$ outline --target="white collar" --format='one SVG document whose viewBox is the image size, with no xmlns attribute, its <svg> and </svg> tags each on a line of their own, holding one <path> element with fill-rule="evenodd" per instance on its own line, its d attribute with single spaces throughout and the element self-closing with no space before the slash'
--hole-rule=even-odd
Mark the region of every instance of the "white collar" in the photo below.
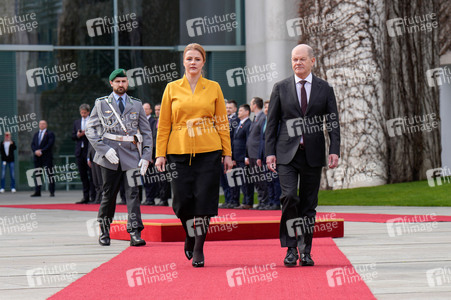
<svg viewBox="0 0 451 300">
<path fill-rule="evenodd" d="M 295 78 L 295 82 L 297 83 L 302 80 L 304 80 L 311 84 L 312 82 L 312 74 L 310 71 L 310 74 L 304 79 L 302 79 L 295 74 L 294 73 Z"/>
</svg>

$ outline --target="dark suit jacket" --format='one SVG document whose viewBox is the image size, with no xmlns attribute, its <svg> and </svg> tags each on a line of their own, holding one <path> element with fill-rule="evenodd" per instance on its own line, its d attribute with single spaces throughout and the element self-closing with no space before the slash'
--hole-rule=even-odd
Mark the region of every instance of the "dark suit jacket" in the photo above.
<svg viewBox="0 0 451 300">
<path fill-rule="evenodd" d="M 260 111 L 256 117 L 255 121 L 253 122 L 252 123 L 250 128 L 249 137 L 247 141 L 247 153 L 249 158 L 251 158 L 255 159 L 259 158 L 259 152 L 261 136 L 262 129 L 264 122 L 265 124 L 266 117 L 263 111 L 264 110 Z"/>
<path fill-rule="evenodd" d="M 157 121 L 153 116 L 149 116 L 151 117 L 147 120 L 149 120 L 150 128 L 152 132 L 152 139 L 155 143 L 156 141 L 157 131 L 156 124 L 157 126 Z M 156 147 L 153 147 L 153 149 L 152 158 L 155 159 L 155 157 Z"/>
<path fill-rule="evenodd" d="M 81 121 L 82 119 L 81 118 L 75 121 L 74 120 L 72 135 L 72 140 L 76 141 L 75 150 L 75 156 L 78 157 L 82 154 L 82 142 L 84 146 L 87 149 L 89 142 L 86 136 L 87 135 L 85 135 L 80 138 L 77 137 L 77 134 L 78 130 L 81 130 Z"/>
<path fill-rule="evenodd" d="M 236 129 L 239 125 L 240 121 L 236 114 L 232 114 L 232 115 L 229 119 L 229 126 L 230 132 L 231 144 L 233 150 L 233 139 Z"/>
<path fill-rule="evenodd" d="M 267 163 L 266 162 L 265 157 L 265 131 L 263 131 L 263 128 L 266 122 L 266 119 L 265 122 L 263 124 L 260 137 L 261 137 L 260 139 L 259 152 L 258 159 L 261 159 L 263 164 Z"/>
<path fill-rule="evenodd" d="M 9 145 L 9 152 L 7 156 L 4 147 L 4 141 L 3 143 L 2 141 L 0 150 L 1 156 L 1 160 L 3 161 L 10 162 L 14 162 L 14 152 L 16 149 L 16 144 L 14 141 L 14 143 Z"/>
<path fill-rule="evenodd" d="M 266 141 L 265 145 L 266 155 L 276 155 L 278 164 L 287 164 L 291 162 L 299 146 L 300 139 L 300 135 L 293 136 L 292 132 L 300 128 L 302 129 L 307 162 L 312 167 L 326 166 L 325 139 L 323 130 L 319 129 L 322 125 L 321 118 L 325 118 L 330 139 L 329 154 L 340 154 L 340 132 L 337 107 L 336 101 L 333 89 L 327 82 L 317 77 L 312 74 L 312 83 L 310 97 L 305 117 L 302 113 L 297 95 L 295 84 L 295 79 L 293 75 L 275 84 L 270 99 L 265 137 Z M 280 132 L 277 131 L 280 124 Z M 296 120 L 295 124 L 292 120 Z"/>
<path fill-rule="evenodd" d="M 232 160 L 238 161 L 240 162 L 244 162 L 246 155 L 246 143 L 248 139 L 250 127 L 252 122 L 248 119 L 240 126 L 240 127 L 235 130 L 233 141 L 232 156 Z"/>
<path fill-rule="evenodd" d="M 40 159 L 42 159 L 42 161 L 52 162 L 53 158 L 53 151 L 52 151 L 55 140 L 55 138 L 54 133 L 50 131 L 47 129 L 42 140 L 40 144 L 39 143 L 39 131 L 35 134 L 32 141 L 31 148 L 33 152 L 34 157 L 34 161 L 36 161 Z M 42 153 L 42 157 L 37 157 L 34 153 L 35 151 L 41 149 Z"/>
</svg>

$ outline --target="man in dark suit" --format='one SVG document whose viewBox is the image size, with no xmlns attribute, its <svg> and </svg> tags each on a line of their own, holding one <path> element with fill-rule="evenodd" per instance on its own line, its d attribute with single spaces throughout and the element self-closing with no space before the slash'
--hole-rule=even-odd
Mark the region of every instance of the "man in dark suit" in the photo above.
<svg viewBox="0 0 451 300">
<path fill-rule="evenodd" d="M 89 142 L 85 135 L 85 132 L 89 118 L 90 108 L 89 104 L 81 104 L 79 108 L 81 119 L 74 121 L 72 133 L 72 140 L 76 141 L 75 150 L 75 155 L 80 176 L 82 182 L 83 192 L 83 198 L 75 204 L 81 204 L 94 203 L 96 198 L 96 193 L 92 177 L 91 169 L 89 168 L 87 159 L 88 157 L 88 148 Z"/>
<path fill-rule="evenodd" d="M 155 182 L 150 179 L 149 175 L 145 175 L 144 185 L 146 196 L 145 201 L 142 205 L 155 205 L 155 198 L 157 197 L 158 189 L 158 182 Z M 144 112 L 145 110 L 146 117 L 149 122 L 152 133 L 152 140 L 156 142 L 156 126 L 157 122 L 155 118 L 151 115 L 152 113 L 152 106 L 148 103 L 144 103 L 143 106 Z M 154 165 L 155 159 L 155 146 L 152 153 L 152 160 L 149 167 L 147 174 L 150 172 Z"/>
<path fill-rule="evenodd" d="M 245 163 L 246 155 L 246 144 L 249 134 L 250 127 L 252 123 L 249 118 L 250 112 L 250 107 L 246 103 L 240 106 L 238 113 L 238 117 L 241 121 L 235 131 L 232 146 L 232 157 L 234 168 L 239 170 L 232 170 L 231 173 L 236 172 L 247 173 L 247 167 Z M 239 204 L 240 194 L 240 187 L 243 192 L 243 203 L 237 208 L 244 209 L 249 209 L 253 207 L 253 193 L 254 187 L 252 183 L 247 181 L 247 176 L 244 176 L 244 180 L 242 180 L 241 185 L 233 184 L 232 191 L 232 202 L 234 205 Z"/>
<path fill-rule="evenodd" d="M 265 162 L 266 162 L 265 145 L 265 135 L 267 122 L 267 118 L 263 125 L 261 135 L 259 155 L 259 160 L 258 164 L 265 164 L 265 178 L 267 179 L 266 183 L 268 194 L 268 205 L 261 209 L 270 210 L 280 210 L 280 201 L 281 191 L 279 179 L 277 174 L 267 169 Z M 269 105 L 269 100 L 264 102 L 264 112 L 267 116 Z"/>
<path fill-rule="evenodd" d="M 251 110 L 254 114 L 254 120 L 251 125 L 249 135 L 246 146 L 249 159 L 249 166 L 252 171 L 253 178 L 265 178 L 262 176 L 265 172 L 262 165 L 259 154 L 260 144 L 262 128 L 266 121 L 266 116 L 263 111 L 263 100 L 258 97 L 254 97 L 251 102 L 250 106 Z M 268 195 L 266 181 L 256 180 L 254 183 L 257 193 L 258 201 L 259 203 L 256 209 L 265 209 L 268 203 Z"/>
<path fill-rule="evenodd" d="M 293 75 L 275 84 L 271 95 L 265 137 L 266 160 L 268 168 L 274 172 L 277 166 L 282 192 L 282 215 L 280 225 L 280 239 L 282 247 L 289 247 L 283 263 L 287 266 L 295 266 L 299 258 L 298 251 L 301 256 L 299 264 L 303 266 L 313 266 L 314 262 L 311 257 L 312 242 L 322 167 L 326 165 L 324 126 L 325 120 L 330 141 L 328 163 L 329 168 L 337 168 L 340 149 L 340 133 L 337 106 L 333 88 L 325 81 L 313 75 L 311 70 L 315 62 L 313 50 L 310 46 L 302 44 L 295 47 L 292 51 L 292 63 Z M 299 197 L 297 191 L 298 183 L 300 184 Z"/>
<path fill-rule="evenodd" d="M 160 201 L 156 206 L 169 206 L 168 199 L 171 198 L 171 186 L 170 182 L 165 179 L 163 179 L 159 181 L 159 189 L 158 193 L 160 200 Z M 154 107 L 155 111 L 156 127 L 155 133 L 155 137 L 156 137 L 158 129 L 158 123 L 160 114 L 161 104 L 156 104 Z M 167 178 L 166 174 L 165 174 L 164 178 Z M 164 172 L 168 172 L 167 170 Z"/>
<path fill-rule="evenodd" d="M 236 113 L 237 111 L 237 105 L 236 101 L 232 100 L 227 100 L 226 104 L 226 108 L 229 124 L 230 135 L 232 148 L 233 150 L 233 139 L 234 133 L 240 121 Z M 239 206 L 240 203 L 232 202 L 232 192 L 227 180 L 227 175 L 223 172 L 221 172 L 220 179 L 220 183 L 224 193 L 225 200 L 223 204 L 218 207 L 221 208 L 235 208 Z M 225 170 L 223 164 L 221 164 L 221 170 Z"/>
<path fill-rule="evenodd" d="M 46 173 L 46 177 L 49 181 L 49 188 L 50 196 L 53 197 L 55 196 L 55 182 L 53 176 L 49 172 L 53 167 L 53 146 L 55 141 L 55 137 L 53 132 L 47 130 L 47 123 L 44 119 L 39 122 L 39 132 L 35 133 L 32 141 L 31 148 L 33 152 L 34 156 L 34 164 L 35 168 L 44 168 Z M 41 197 L 41 185 L 35 184 L 35 193 L 30 196 L 32 197 Z"/>
</svg>

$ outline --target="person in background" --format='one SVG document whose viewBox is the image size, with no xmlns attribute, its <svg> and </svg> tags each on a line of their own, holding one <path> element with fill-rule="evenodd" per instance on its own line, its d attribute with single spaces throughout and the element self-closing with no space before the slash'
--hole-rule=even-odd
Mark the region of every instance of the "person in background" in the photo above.
<svg viewBox="0 0 451 300">
<path fill-rule="evenodd" d="M 85 135 L 86 126 L 89 119 L 90 107 L 88 104 L 81 104 L 79 108 L 81 119 L 74 121 L 72 133 L 72 140 L 76 141 L 75 150 L 75 155 L 77 162 L 80 178 L 82 182 L 83 192 L 83 198 L 75 204 L 81 204 L 94 203 L 96 198 L 96 193 L 93 182 L 91 170 L 88 165 L 87 161 L 88 153 L 88 148 L 89 142 Z"/>
<path fill-rule="evenodd" d="M 232 100 L 227 100 L 226 104 L 226 108 L 230 131 L 231 145 L 233 150 L 233 138 L 235 130 L 239 123 L 239 120 L 236 113 L 237 111 L 237 105 L 236 101 Z M 239 202 L 232 201 L 233 196 L 232 194 L 232 190 L 228 183 L 227 175 L 221 172 L 220 183 L 224 193 L 224 198 L 225 200 L 223 204 L 218 207 L 221 208 L 235 208 L 239 206 Z M 223 164 L 221 164 L 221 169 L 223 169 Z"/>
<path fill-rule="evenodd" d="M 45 177 L 49 179 L 49 187 L 50 197 L 55 197 L 55 183 L 53 175 L 49 174 L 49 172 L 53 167 L 53 148 L 55 141 L 55 136 L 53 132 L 47 129 L 47 123 L 44 119 L 39 122 L 39 131 L 34 135 L 31 146 L 34 156 L 34 164 L 35 168 L 44 168 L 46 175 Z M 41 197 L 41 185 L 36 182 L 35 187 L 35 193 L 30 196 L 32 197 Z"/>
<path fill-rule="evenodd" d="M 240 121 L 235 131 L 232 144 L 233 145 L 232 152 L 232 157 L 234 169 L 232 172 L 240 172 L 246 174 L 248 168 L 245 162 L 246 158 L 246 145 L 249 134 L 250 127 L 252 123 L 249 118 L 250 112 L 250 108 L 248 104 L 242 104 L 238 111 L 238 117 Z M 242 209 L 250 209 L 253 207 L 254 197 L 254 184 L 243 179 L 243 182 L 234 182 L 234 186 L 232 188 L 232 195 L 233 193 L 232 203 L 239 204 L 240 194 L 240 188 L 243 192 L 243 203 L 237 208 Z"/>
<path fill-rule="evenodd" d="M 151 181 L 148 175 L 149 171 L 154 167 L 155 157 L 155 146 L 152 152 L 152 159 L 148 171 L 144 176 L 145 180 L 143 185 L 145 190 L 145 200 L 143 205 L 155 205 L 155 199 L 157 195 L 158 191 L 158 182 Z M 152 132 L 152 140 L 156 142 L 156 125 L 157 121 L 152 115 L 152 106 L 148 103 L 143 103 L 143 107 Z"/>
<path fill-rule="evenodd" d="M 168 200 L 171 198 L 171 184 L 167 179 L 166 181 L 167 176 L 164 176 L 165 179 L 162 179 L 158 181 L 158 190 L 157 194 L 160 201 L 156 206 L 169 206 Z M 155 130 L 155 136 L 157 136 L 159 119 L 160 115 L 161 108 L 161 104 L 159 103 L 154 106 L 155 112 L 156 125 Z"/>
<path fill-rule="evenodd" d="M 266 172 L 268 196 L 268 201 L 269 201 L 268 205 L 263 208 L 269 210 L 280 210 L 280 201 L 281 191 L 279 179 L 277 174 L 272 172 L 267 169 Z M 266 168 L 265 144 L 265 133 L 266 129 L 267 119 L 266 119 L 262 129 L 260 145 L 259 156 L 262 163 Z M 270 101 L 269 100 L 264 102 L 264 112 L 267 116 Z"/>
<path fill-rule="evenodd" d="M 2 141 L 0 150 L 2 163 L 1 172 L 1 184 L 0 193 L 5 193 L 5 184 L 6 168 L 9 167 L 9 170 L 11 182 L 11 192 L 14 193 L 16 192 L 15 185 L 15 171 L 14 156 L 14 152 L 17 148 L 14 142 L 11 137 L 11 133 L 7 131 L 5 134 L 4 140 Z"/>
<path fill-rule="evenodd" d="M 186 46 L 183 55 L 183 62 L 185 69 L 185 74 L 182 79 L 168 83 L 163 95 L 157 138 L 156 165 L 159 171 L 165 170 L 166 158 L 170 164 L 174 164 L 178 176 L 172 179 L 173 197 L 173 210 L 181 221 L 186 234 L 184 251 L 187 258 L 193 259 L 192 267 L 204 267 L 204 256 L 203 249 L 208 230 L 210 218 L 218 214 L 218 208 L 220 177 L 220 171 L 226 172 L 232 168 L 229 126 L 227 119 L 225 103 L 221 88 L 217 82 L 211 81 L 202 77 L 202 69 L 206 61 L 206 54 L 204 48 L 198 44 L 194 43 Z M 221 158 L 224 164 L 224 170 L 220 170 Z"/>
<path fill-rule="evenodd" d="M 93 183 L 96 193 L 96 197 L 94 203 L 95 204 L 100 204 L 102 199 L 103 193 L 103 187 L 102 189 L 103 183 L 101 171 L 101 170 L 100 166 L 96 163 L 94 161 L 95 150 L 94 149 L 90 143 L 88 143 L 88 150 L 87 163 L 91 171 Z"/>
<path fill-rule="evenodd" d="M 249 168 L 251 169 L 251 173 L 258 176 L 258 178 L 263 178 L 264 172 L 262 163 L 259 157 L 259 153 L 261 136 L 262 128 L 266 121 L 266 116 L 263 111 L 263 100 L 258 97 L 254 97 L 251 102 L 250 106 L 251 110 L 254 114 L 254 119 L 251 125 L 247 142 L 246 147 L 249 160 Z M 256 209 L 265 209 L 267 205 L 268 201 L 268 194 L 266 181 L 261 180 L 257 180 L 254 184 L 255 188 L 257 192 L 258 202 Z"/>
</svg>

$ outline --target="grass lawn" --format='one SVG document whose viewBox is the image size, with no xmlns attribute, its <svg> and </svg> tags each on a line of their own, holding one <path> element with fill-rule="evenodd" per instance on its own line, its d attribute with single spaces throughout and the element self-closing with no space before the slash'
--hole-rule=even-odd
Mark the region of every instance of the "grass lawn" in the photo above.
<svg viewBox="0 0 451 300">
<path fill-rule="evenodd" d="M 427 181 L 422 181 L 384 185 L 380 186 L 337 190 L 321 190 L 319 193 L 319 205 L 345 205 L 368 206 L 451 206 L 451 178 L 449 177 L 446 179 L 442 178 L 442 185 L 437 185 L 434 187 L 430 187 Z M 254 203 L 258 203 L 256 193 L 254 193 Z M 220 203 L 224 202 L 224 196 L 220 195 Z"/>
<path fill-rule="evenodd" d="M 420 181 L 404 183 L 382 185 L 382 186 L 349 189 L 337 190 L 324 190 L 319 192 L 319 205 L 348 205 L 371 206 L 451 206 L 451 178 L 447 182 L 442 180 L 443 184 L 430 187 L 427 181 Z"/>
</svg>

